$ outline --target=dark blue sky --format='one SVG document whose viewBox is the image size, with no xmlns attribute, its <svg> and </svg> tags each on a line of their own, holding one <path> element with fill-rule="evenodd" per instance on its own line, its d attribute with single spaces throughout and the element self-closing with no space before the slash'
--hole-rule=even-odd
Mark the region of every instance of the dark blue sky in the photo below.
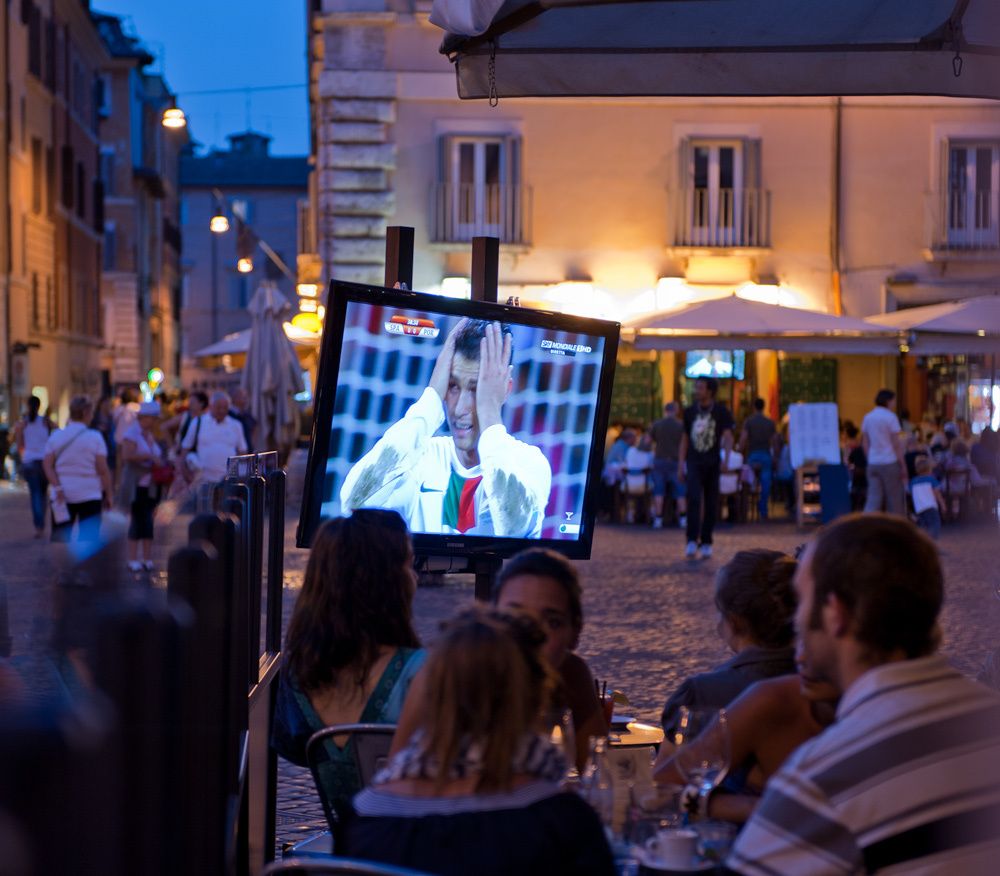
<svg viewBox="0 0 1000 876">
<path fill-rule="evenodd" d="M 278 154 L 308 154 L 308 114 L 304 0 L 91 0 L 94 10 L 130 18 L 133 34 L 139 36 L 164 70 L 168 84 L 178 95 L 178 104 L 186 112 L 193 138 L 206 146 L 225 146 L 225 135 L 247 129 L 248 119 L 253 129 L 273 135 L 272 152 Z M 193 94 L 203 90 L 285 85 L 302 84 L 298 89 L 207 95 Z"/>
</svg>

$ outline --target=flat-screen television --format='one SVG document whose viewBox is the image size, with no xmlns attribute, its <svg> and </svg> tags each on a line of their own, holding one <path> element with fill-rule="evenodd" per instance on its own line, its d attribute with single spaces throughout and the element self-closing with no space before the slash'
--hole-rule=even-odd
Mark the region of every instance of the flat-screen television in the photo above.
<svg viewBox="0 0 1000 876">
<path fill-rule="evenodd" d="M 367 507 L 397 510 L 407 522 L 418 556 L 506 557 L 528 546 L 548 546 L 574 558 L 589 558 L 620 327 L 617 323 L 529 309 L 335 281 L 330 284 L 315 399 L 315 415 L 297 544 L 307 547 L 321 521 Z"/>
<path fill-rule="evenodd" d="M 745 350 L 694 350 L 687 353 L 685 376 L 692 379 L 701 377 L 728 378 L 743 380 L 745 368 Z"/>
</svg>

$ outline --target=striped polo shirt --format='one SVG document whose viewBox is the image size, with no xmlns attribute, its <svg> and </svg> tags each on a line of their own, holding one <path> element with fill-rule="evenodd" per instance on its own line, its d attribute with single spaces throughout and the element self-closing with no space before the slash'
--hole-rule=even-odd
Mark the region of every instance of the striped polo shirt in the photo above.
<svg viewBox="0 0 1000 876">
<path fill-rule="evenodd" d="M 959 674 L 939 655 L 925 658 L 886 664 L 868 671 L 849 688 L 839 704 L 836 723 L 797 750 L 769 782 L 761 802 L 741 834 L 726 864 L 731 870 L 754 876 L 781 876 L 864 873 L 975 876 L 1000 873 L 1000 695 Z"/>
</svg>

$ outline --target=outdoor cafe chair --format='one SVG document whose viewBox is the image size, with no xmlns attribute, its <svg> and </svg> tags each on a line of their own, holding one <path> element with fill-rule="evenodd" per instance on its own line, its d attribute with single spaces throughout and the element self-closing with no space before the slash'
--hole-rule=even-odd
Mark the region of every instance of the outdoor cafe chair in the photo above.
<svg viewBox="0 0 1000 876">
<path fill-rule="evenodd" d="M 354 874 L 354 876 L 430 876 L 421 871 L 357 859 L 331 857 L 324 860 L 303 860 L 293 859 L 276 862 L 264 868 L 262 876 L 282 876 L 286 874 L 297 876 L 330 876 L 330 874 Z"/>
<path fill-rule="evenodd" d="M 325 743 L 329 740 L 335 744 L 336 737 L 348 737 L 343 746 L 350 745 L 362 787 L 368 786 L 377 772 L 386 762 L 396 726 L 391 724 L 376 724 L 359 723 L 328 726 L 314 733 L 306 743 L 306 759 L 331 830 L 335 833 L 339 819 L 333 803 L 326 796 L 322 779 L 322 769 L 325 762 Z"/>
<path fill-rule="evenodd" d="M 952 522 L 957 522 L 964 518 L 971 493 L 971 473 L 969 469 L 946 469 L 944 477 L 944 485 L 943 496 L 945 500 L 947 511 L 947 519 Z"/>
</svg>

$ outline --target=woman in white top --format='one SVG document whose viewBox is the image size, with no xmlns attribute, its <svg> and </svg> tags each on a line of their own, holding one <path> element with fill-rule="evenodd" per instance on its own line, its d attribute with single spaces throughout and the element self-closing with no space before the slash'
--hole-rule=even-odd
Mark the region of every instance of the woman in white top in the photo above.
<svg viewBox="0 0 1000 876">
<path fill-rule="evenodd" d="M 52 536 L 53 543 L 69 541 L 74 523 L 79 520 L 78 540 L 85 541 L 98 540 L 101 512 L 111 508 L 111 477 L 107 462 L 107 448 L 101 433 L 87 427 L 93 411 L 93 404 L 87 396 L 75 396 L 70 403 L 70 421 L 65 428 L 52 433 L 46 444 L 43 467 L 56 499 L 65 502 L 69 513 L 68 519 L 60 523 L 53 521 Z"/>
<path fill-rule="evenodd" d="M 15 426 L 15 441 L 21 461 L 21 471 L 29 489 L 32 515 L 35 529 L 35 538 L 41 538 L 44 534 L 47 482 L 43 466 L 45 447 L 53 427 L 49 419 L 40 415 L 41 402 L 37 396 L 31 396 L 28 401 L 28 412 Z"/>
<path fill-rule="evenodd" d="M 156 402 L 146 402 L 140 406 L 136 421 L 125 430 L 122 439 L 122 453 L 123 465 L 120 489 L 119 504 L 128 508 L 130 515 L 128 535 L 128 554 L 130 571 L 152 570 L 153 514 L 159 499 L 159 486 L 153 482 L 152 467 L 163 462 L 163 450 L 153 434 L 160 416 L 160 405 Z"/>
</svg>

